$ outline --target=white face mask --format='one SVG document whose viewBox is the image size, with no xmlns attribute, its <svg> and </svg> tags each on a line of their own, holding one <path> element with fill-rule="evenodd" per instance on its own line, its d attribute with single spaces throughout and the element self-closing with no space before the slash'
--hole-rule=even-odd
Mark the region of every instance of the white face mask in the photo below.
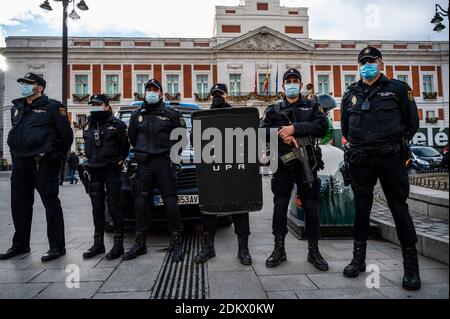
<svg viewBox="0 0 450 319">
<path fill-rule="evenodd" d="M 92 106 L 90 111 L 91 113 L 100 112 L 104 111 L 104 107 L 102 106 Z"/>
</svg>

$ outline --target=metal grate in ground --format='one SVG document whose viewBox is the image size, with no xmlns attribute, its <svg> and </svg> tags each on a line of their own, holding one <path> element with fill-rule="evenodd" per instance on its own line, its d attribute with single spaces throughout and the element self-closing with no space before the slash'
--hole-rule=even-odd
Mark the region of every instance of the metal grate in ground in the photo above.
<svg viewBox="0 0 450 319">
<path fill-rule="evenodd" d="M 185 254 L 184 261 L 177 263 L 171 263 L 171 257 L 172 253 L 170 249 L 166 255 L 154 286 L 150 299 L 209 299 L 207 271 L 207 264 L 195 264 L 194 259 L 195 255 L 200 251 L 202 236 L 201 227 L 195 227 L 193 230 L 185 234 L 183 241 L 183 246 Z"/>
</svg>

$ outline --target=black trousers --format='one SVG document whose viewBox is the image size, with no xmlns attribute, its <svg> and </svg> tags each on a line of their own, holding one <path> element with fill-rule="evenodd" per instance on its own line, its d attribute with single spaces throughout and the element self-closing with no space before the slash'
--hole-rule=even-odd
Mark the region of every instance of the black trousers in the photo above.
<svg viewBox="0 0 450 319">
<path fill-rule="evenodd" d="M 386 197 L 389 208 L 393 216 L 399 240 L 404 245 L 410 246 L 417 244 L 417 238 L 414 225 L 406 202 L 409 195 L 410 186 L 406 167 L 399 154 L 390 154 L 386 155 L 378 155 L 368 156 L 364 162 L 359 165 L 350 164 L 350 171 L 352 182 L 352 187 L 355 197 L 356 213 L 354 227 L 354 239 L 363 242 L 367 241 L 369 235 L 370 219 L 370 213 L 372 208 L 374 187 L 379 179 L 383 190 Z"/>
<path fill-rule="evenodd" d="M 15 233 L 13 239 L 13 246 L 18 247 L 26 247 L 30 245 L 30 237 L 32 221 L 35 190 L 37 190 L 45 207 L 47 223 L 47 235 L 49 242 L 51 248 L 61 249 L 65 248 L 65 241 L 63 213 L 59 197 L 59 175 L 60 163 L 51 162 L 48 157 L 44 157 L 40 161 L 38 166 L 33 158 L 14 158 L 13 162 L 11 182 L 11 202 L 12 216 L 15 228 Z"/>
<path fill-rule="evenodd" d="M 303 207 L 305 214 L 305 229 L 306 237 L 311 240 L 318 240 L 320 237 L 320 221 L 318 204 L 320 193 L 320 181 L 317 177 L 310 187 L 309 185 L 302 184 L 299 179 L 280 162 L 278 170 L 273 176 L 271 184 L 274 196 L 273 229 L 273 235 L 285 235 L 288 233 L 287 224 L 287 213 L 294 185 L 295 183 L 297 186 L 298 192 L 302 201 Z"/>
<path fill-rule="evenodd" d="M 243 214 L 235 214 L 231 215 L 236 235 L 243 237 L 248 237 L 250 234 L 249 217 L 249 213 Z M 217 217 L 214 215 L 208 215 L 204 214 L 202 217 L 203 224 L 203 228 L 204 232 L 215 234 L 217 230 Z"/>
<path fill-rule="evenodd" d="M 153 156 L 146 162 L 138 162 L 137 186 L 137 190 L 135 198 L 136 232 L 146 232 L 150 225 L 151 208 L 153 197 L 153 189 L 157 181 L 164 203 L 168 220 L 168 227 L 170 232 L 181 232 L 183 227 L 180 221 L 176 183 L 176 172 L 169 157 L 164 155 L 159 156 Z"/>
<path fill-rule="evenodd" d="M 107 166 L 99 168 L 89 168 L 90 179 L 89 186 L 89 194 L 91 199 L 93 216 L 95 229 L 95 233 L 103 234 L 105 230 L 105 200 L 106 200 L 109 212 L 112 218 L 114 226 L 114 232 L 117 234 L 123 234 L 124 229 L 123 226 L 123 219 L 122 212 L 120 208 L 120 192 L 121 188 L 120 169 L 112 166 Z"/>
</svg>

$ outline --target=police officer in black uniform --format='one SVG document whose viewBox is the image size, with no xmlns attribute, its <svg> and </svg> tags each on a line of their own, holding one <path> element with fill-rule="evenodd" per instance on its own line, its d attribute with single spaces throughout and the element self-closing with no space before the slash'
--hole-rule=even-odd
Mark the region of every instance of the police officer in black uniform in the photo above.
<svg viewBox="0 0 450 319">
<path fill-rule="evenodd" d="M 113 220 L 114 232 L 115 232 L 113 249 L 105 256 L 106 261 L 116 259 L 123 255 L 124 251 L 123 244 L 123 217 L 120 208 L 121 170 L 124 160 L 128 157 L 130 145 L 128 140 L 126 124 L 121 121 L 113 115 L 109 100 L 106 95 L 93 95 L 88 104 L 92 105 L 91 114 L 83 134 L 87 161 L 84 165 L 87 171 L 89 178 L 88 187 L 92 205 L 95 229 L 93 246 L 87 250 L 83 255 L 84 260 L 105 253 L 104 237 L 105 227 L 105 197 L 107 202 L 109 212 Z"/>
<path fill-rule="evenodd" d="M 250 234 L 249 217 L 249 213 L 244 213 L 242 214 L 233 214 L 232 216 L 235 232 L 238 238 L 238 253 L 237 257 L 242 265 L 251 265 L 252 261 L 248 247 L 248 239 Z M 215 257 L 216 255 L 214 244 L 215 236 L 217 229 L 217 219 L 216 215 L 211 215 L 203 214 L 202 218 L 203 222 L 203 246 L 200 252 L 195 258 L 195 263 L 204 263 L 208 261 L 208 259 Z M 213 98 L 211 109 L 229 108 L 233 107 L 227 102 L 228 90 L 226 84 L 214 84 L 210 91 L 210 94 Z"/>
<path fill-rule="evenodd" d="M 163 90 L 160 82 L 153 79 L 146 84 L 146 97 L 143 105 L 131 115 L 129 129 L 129 136 L 131 144 L 135 149 L 134 158 L 138 162 L 137 185 L 135 203 L 136 225 L 137 238 L 134 245 L 124 256 L 124 260 L 130 260 L 146 253 L 146 233 L 149 227 L 149 220 L 155 182 L 157 182 L 164 202 L 168 219 L 168 225 L 171 236 L 172 262 L 180 262 L 184 255 L 181 244 L 183 227 L 180 221 L 176 183 L 176 171 L 169 155 L 172 147 L 176 141 L 171 141 L 170 136 L 173 129 L 186 126 L 181 114 L 175 110 L 166 106 L 163 100 Z"/>
<path fill-rule="evenodd" d="M 298 170 L 285 166 L 283 162 L 279 160 L 278 170 L 274 175 L 272 181 L 272 191 L 274 195 L 273 232 L 275 238 L 275 247 L 273 252 L 266 262 L 266 266 L 271 268 L 279 265 L 287 259 L 285 248 L 285 237 L 288 232 L 287 225 L 287 212 L 294 184 L 296 184 L 305 213 L 305 224 L 309 250 L 308 261 L 320 270 L 328 270 L 328 264 L 319 252 L 318 242 L 320 235 L 320 225 L 318 203 L 320 192 L 320 181 L 317 176 L 317 170 L 313 172 L 315 181 L 310 184 L 303 184 Z M 297 147 L 295 138 L 310 136 L 320 139 L 326 135 L 328 127 L 325 115 L 316 102 L 304 99 L 301 95 L 302 78 L 299 70 L 291 69 L 284 74 L 283 81 L 283 86 L 285 93 L 285 97 L 283 101 L 268 107 L 262 125 L 269 132 L 271 128 L 279 128 L 279 158 L 291 152 L 293 148 Z M 290 113 L 291 117 L 285 116 Z"/>
<path fill-rule="evenodd" d="M 21 89 L 22 98 L 13 101 L 13 106 L 11 110 L 12 126 L 8 136 L 8 144 L 12 153 L 13 164 L 11 182 L 11 204 L 12 214 L 15 230 L 12 247 L 4 254 L 0 255 L 0 259 L 7 259 L 30 252 L 30 238 L 35 188 L 40 195 L 46 211 L 47 225 L 47 234 L 49 241 L 50 249 L 42 258 L 43 262 L 54 260 L 65 254 L 65 242 L 63 212 L 59 198 L 59 169 L 62 163 L 62 159 L 69 150 L 73 142 L 73 134 L 67 114 L 67 109 L 59 102 L 48 98 L 44 93 L 46 86 L 46 81 L 41 77 L 30 72 L 17 81 L 22 84 Z"/>
<path fill-rule="evenodd" d="M 381 52 L 374 47 L 366 47 L 359 55 L 358 60 L 362 79 L 351 85 L 343 98 L 341 109 L 342 127 L 343 136 L 349 141 L 346 157 L 349 167 L 352 188 L 355 195 L 356 214 L 354 226 L 354 258 L 344 271 L 345 277 L 355 277 L 365 270 L 366 244 L 368 239 L 374 187 L 379 179 L 395 222 L 398 236 L 401 243 L 404 261 L 404 269 L 403 288 L 411 290 L 421 289 L 416 246 L 417 240 L 415 229 L 406 201 L 409 195 L 409 181 L 405 163 L 409 157 L 406 142 L 412 139 L 419 126 L 419 122 L 417 108 L 411 88 L 404 82 L 389 79 L 380 72 L 384 69 Z"/>
</svg>

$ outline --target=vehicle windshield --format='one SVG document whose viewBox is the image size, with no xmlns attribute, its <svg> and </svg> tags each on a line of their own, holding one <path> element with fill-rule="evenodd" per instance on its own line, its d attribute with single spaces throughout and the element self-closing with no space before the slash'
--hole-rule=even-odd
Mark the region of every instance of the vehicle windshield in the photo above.
<svg viewBox="0 0 450 319">
<path fill-rule="evenodd" d="M 428 147 L 413 147 L 415 148 L 411 148 L 411 150 L 416 156 L 421 157 L 439 157 L 440 155 L 440 153 L 436 150 L 434 148 Z"/>
</svg>

